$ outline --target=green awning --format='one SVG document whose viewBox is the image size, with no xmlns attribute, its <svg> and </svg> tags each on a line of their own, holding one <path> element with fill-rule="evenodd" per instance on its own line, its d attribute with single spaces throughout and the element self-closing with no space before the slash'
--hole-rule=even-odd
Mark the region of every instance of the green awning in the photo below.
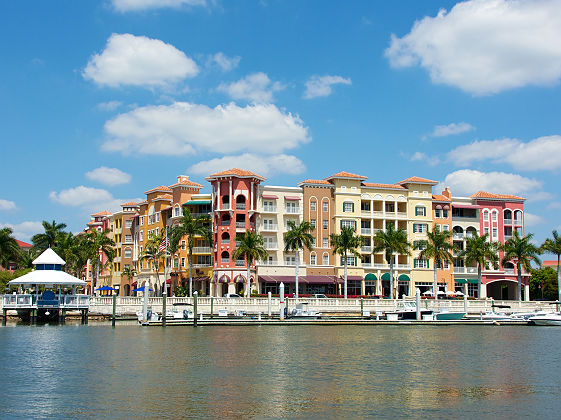
<svg viewBox="0 0 561 420">
<path fill-rule="evenodd" d="M 381 276 L 381 280 L 389 281 L 390 279 L 391 278 L 389 273 L 385 273 Z"/>
<path fill-rule="evenodd" d="M 377 280 L 377 279 L 376 275 L 372 273 L 368 273 L 367 275 L 366 273 L 365 280 Z"/>
<path fill-rule="evenodd" d="M 460 284 L 464 284 L 468 283 L 467 279 L 455 279 L 455 282 Z"/>
<path fill-rule="evenodd" d="M 471 284 L 478 284 L 478 279 L 468 279 L 468 282 Z"/>
<path fill-rule="evenodd" d="M 410 280 L 409 276 L 405 274 L 401 274 L 398 278 L 398 280 L 404 281 L 408 281 Z"/>
<path fill-rule="evenodd" d="M 182 204 L 185 205 L 209 205 L 211 204 L 211 200 L 192 200 Z"/>
</svg>

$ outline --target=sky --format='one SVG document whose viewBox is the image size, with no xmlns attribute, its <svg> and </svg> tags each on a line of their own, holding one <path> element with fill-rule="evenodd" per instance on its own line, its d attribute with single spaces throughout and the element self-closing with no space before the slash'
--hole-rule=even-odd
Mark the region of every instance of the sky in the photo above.
<svg viewBox="0 0 561 420">
<path fill-rule="evenodd" d="M 187 174 L 210 192 L 205 176 L 232 166 L 252 170 L 267 178 L 267 184 L 295 186 L 306 178 L 321 179 L 343 170 L 367 176 L 370 182 L 393 183 L 414 175 L 439 181 L 434 193 L 449 185 L 454 195 L 467 196 L 480 190 L 526 197 L 526 232 L 533 232 L 538 244 L 560 226 L 561 197 L 558 178 L 561 167 L 561 0 L 380 1 L 176 0 L 26 1 L 0 1 L 0 138 L 2 162 L 0 166 L 0 226 L 10 226 L 21 241 L 42 230 L 41 220 L 64 222 L 73 233 L 83 229 L 93 211 L 117 210 L 122 202 L 144 199 L 144 190 L 174 183 L 177 175 Z"/>
</svg>

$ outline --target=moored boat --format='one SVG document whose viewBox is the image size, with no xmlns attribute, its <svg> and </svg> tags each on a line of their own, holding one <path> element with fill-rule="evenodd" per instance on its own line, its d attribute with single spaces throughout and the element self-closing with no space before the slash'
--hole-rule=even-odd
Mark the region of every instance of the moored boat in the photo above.
<svg viewBox="0 0 561 420">
<path fill-rule="evenodd" d="M 561 313 L 549 313 L 551 314 L 539 315 L 533 316 L 528 318 L 529 322 L 539 326 L 561 326 Z"/>
</svg>

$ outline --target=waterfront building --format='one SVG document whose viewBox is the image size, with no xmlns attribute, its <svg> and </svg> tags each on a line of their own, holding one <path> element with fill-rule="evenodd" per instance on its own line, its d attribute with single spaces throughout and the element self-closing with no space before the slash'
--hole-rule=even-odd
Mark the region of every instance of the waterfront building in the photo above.
<svg viewBox="0 0 561 420">
<path fill-rule="evenodd" d="M 252 172 L 236 168 L 212 174 L 205 179 L 211 183 L 212 193 L 213 242 L 214 246 L 213 254 L 214 268 L 213 281 L 209 292 L 215 296 L 221 296 L 226 293 L 239 293 L 244 289 L 247 279 L 247 259 L 233 259 L 232 254 L 236 247 L 237 237 L 250 230 L 255 232 L 258 212 L 258 203 L 259 185 L 266 179 Z M 257 290 L 255 261 L 250 267 L 250 279 L 252 290 Z"/>
<path fill-rule="evenodd" d="M 447 231 L 451 231 L 453 226 L 452 209 L 452 201 L 450 189 L 446 187 L 442 194 L 432 194 L 432 205 L 433 229 L 438 228 L 442 232 Z M 468 292 L 461 287 L 456 288 L 456 284 L 454 280 L 454 264 L 446 261 L 441 263 L 441 266 L 437 268 L 437 282 L 439 291 L 461 291 L 463 294 Z M 460 247 L 454 240 L 454 233 L 451 241 L 459 250 L 453 253 L 453 257 L 457 257 L 460 249 L 464 249 L 463 242 Z M 422 294 L 428 290 L 432 290 L 432 283 L 431 286 L 419 287 Z"/>
<path fill-rule="evenodd" d="M 87 225 L 87 227 L 81 234 L 87 234 L 93 231 L 102 232 L 109 230 L 109 220 L 108 216 L 111 216 L 111 213 L 107 211 L 101 211 L 91 215 L 90 221 Z M 99 265 L 99 276 L 95 285 L 95 288 L 102 286 L 101 282 L 111 278 L 111 267 L 108 266 L 107 261 L 108 259 L 104 252 L 100 252 L 99 257 L 100 264 Z M 90 294 L 91 292 L 92 284 L 98 273 L 94 265 L 91 260 L 88 260 L 86 267 L 86 287 Z"/>
</svg>

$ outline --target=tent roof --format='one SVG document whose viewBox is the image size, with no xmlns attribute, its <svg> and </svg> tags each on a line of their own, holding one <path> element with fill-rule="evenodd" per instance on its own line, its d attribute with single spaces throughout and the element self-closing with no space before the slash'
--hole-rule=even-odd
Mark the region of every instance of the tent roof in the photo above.
<svg viewBox="0 0 561 420">
<path fill-rule="evenodd" d="M 50 248 L 48 248 L 38 257 L 33 261 L 34 266 L 35 265 L 42 264 L 57 264 L 64 265 L 65 261 L 59 256 Z"/>
<path fill-rule="evenodd" d="M 56 270 L 36 270 L 10 281 L 10 285 L 28 284 L 49 285 L 63 285 L 67 286 L 76 285 L 86 285 L 86 282 L 71 275 L 65 272 Z"/>
</svg>

